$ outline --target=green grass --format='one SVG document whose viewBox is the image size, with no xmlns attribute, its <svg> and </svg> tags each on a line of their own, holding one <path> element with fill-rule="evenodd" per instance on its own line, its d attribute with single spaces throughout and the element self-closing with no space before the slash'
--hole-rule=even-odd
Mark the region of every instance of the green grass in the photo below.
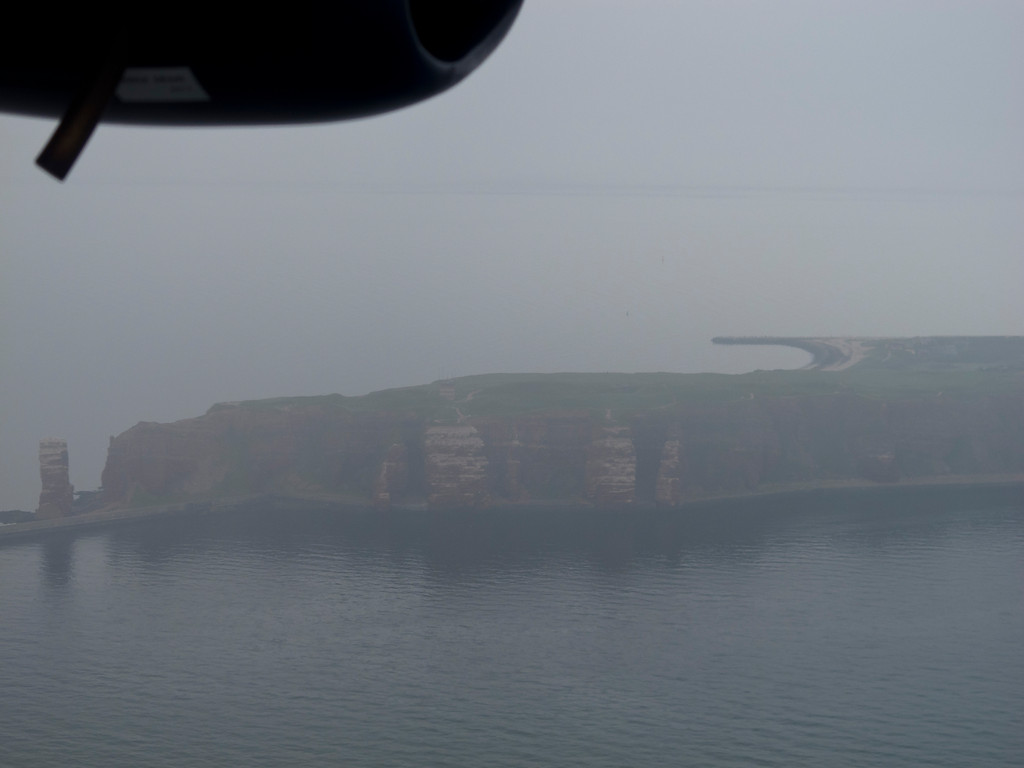
<svg viewBox="0 0 1024 768">
<path fill-rule="evenodd" d="M 1020 372 L 992 370 L 896 370 L 873 366 L 856 366 L 841 372 L 809 371 L 758 371 L 746 374 L 604 373 L 494 374 L 463 377 L 455 380 L 455 402 L 440 398 L 438 384 L 379 391 L 358 398 L 338 395 L 280 398 L 241 402 L 236 407 L 255 409 L 307 408 L 338 409 L 352 412 L 407 411 L 429 421 L 455 422 L 458 410 L 466 417 L 501 417 L 535 412 L 586 411 L 601 415 L 611 410 L 613 418 L 695 402 L 725 401 L 769 397 L 812 396 L 847 394 L 876 398 L 910 398 L 928 396 L 964 397 L 1024 390 L 1024 377 Z M 221 404 L 210 411 L 230 406 Z"/>
</svg>

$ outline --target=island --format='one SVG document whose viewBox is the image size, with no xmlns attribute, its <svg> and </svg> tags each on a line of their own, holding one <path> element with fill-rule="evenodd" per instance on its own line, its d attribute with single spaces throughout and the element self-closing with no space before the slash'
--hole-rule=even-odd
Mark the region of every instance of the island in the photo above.
<svg viewBox="0 0 1024 768">
<path fill-rule="evenodd" d="M 110 440 L 101 493 L 87 514 L 3 527 L 53 526 L 187 509 L 224 507 L 254 500 L 332 504 L 370 509 L 478 509 L 522 505 L 674 508 L 705 500 L 822 489 L 977 483 L 1024 483 L 1024 337 L 823 338 L 730 337 L 714 339 L 719 344 L 789 344 L 809 351 L 815 359 L 803 370 L 756 371 L 748 374 L 608 373 L 498 374 L 469 376 L 353 397 L 336 394 L 218 403 L 201 416 L 170 423 L 142 422 Z"/>
</svg>

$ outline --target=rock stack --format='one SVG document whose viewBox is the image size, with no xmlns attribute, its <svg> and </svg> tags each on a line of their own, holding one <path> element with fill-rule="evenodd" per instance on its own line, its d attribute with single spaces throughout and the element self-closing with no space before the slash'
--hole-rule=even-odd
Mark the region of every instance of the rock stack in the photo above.
<svg viewBox="0 0 1024 768">
<path fill-rule="evenodd" d="M 72 510 L 73 496 L 73 487 L 69 480 L 67 440 L 53 438 L 41 440 L 39 449 L 40 473 L 42 484 L 38 508 L 36 514 L 38 518 L 58 518 L 70 515 Z"/>
</svg>

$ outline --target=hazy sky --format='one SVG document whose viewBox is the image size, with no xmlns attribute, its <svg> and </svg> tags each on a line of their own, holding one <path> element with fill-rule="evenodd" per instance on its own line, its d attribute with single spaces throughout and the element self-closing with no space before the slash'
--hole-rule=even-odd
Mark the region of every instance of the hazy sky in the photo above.
<svg viewBox="0 0 1024 768">
<path fill-rule="evenodd" d="M 108 439 L 141 420 L 167 421 L 200 414 L 216 401 L 335 392 L 353 395 L 455 375 L 502 371 L 734 371 L 802 364 L 804 355 L 711 347 L 717 334 L 853 335 L 1024 334 L 1024 2 L 844 1 L 527 0 L 517 24 L 492 58 L 454 90 L 413 108 L 364 121 L 289 128 L 164 130 L 101 125 L 65 185 L 55 182 L 32 165 L 54 123 L 0 115 L 0 508 L 35 508 L 38 496 L 37 440 L 51 435 L 68 438 L 73 481 L 80 490 L 98 487 Z"/>
</svg>

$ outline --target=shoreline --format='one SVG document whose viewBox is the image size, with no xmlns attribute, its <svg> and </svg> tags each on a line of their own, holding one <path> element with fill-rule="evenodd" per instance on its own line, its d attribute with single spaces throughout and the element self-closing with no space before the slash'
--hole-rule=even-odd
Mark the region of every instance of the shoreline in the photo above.
<svg viewBox="0 0 1024 768">
<path fill-rule="evenodd" d="M 1005 475 L 952 476 L 923 478 L 887 483 L 853 480 L 823 481 L 811 484 L 776 486 L 740 493 L 714 494 L 688 498 L 673 506 L 648 503 L 602 506 L 580 500 L 560 499 L 497 503 L 480 508 L 458 508 L 451 511 L 486 513 L 490 511 L 513 512 L 518 509 L 592 510 L 603 511 L 656 510 L 681 513 L 705 506 L 758 500 L 859 495 L 883 495 L 933 490 L 944 488 L 954 491 L 977 489 L 1019 488 L 1024 503 L 1024 474 Z M 236 511 L 255 504 L 271 506 L 280 510 L 291 508 L 308 509 L 331 506 L 343 512 L 408 513 L 435 513 L 443 510 L 430 509 L 423 503 L 395 504 L 388 510 L 375 510 L 370 500 L 363 502 L 330 495 L 300 495 L 252 494 L 243 496 L 192 500 L 151 506 L 109 508 L 66 518 L 55 518 L 0 525 L 0 541 L 71 530 L 92 529 L 145 519 L 183 515 L 206 515 Z"/>
</svg>

